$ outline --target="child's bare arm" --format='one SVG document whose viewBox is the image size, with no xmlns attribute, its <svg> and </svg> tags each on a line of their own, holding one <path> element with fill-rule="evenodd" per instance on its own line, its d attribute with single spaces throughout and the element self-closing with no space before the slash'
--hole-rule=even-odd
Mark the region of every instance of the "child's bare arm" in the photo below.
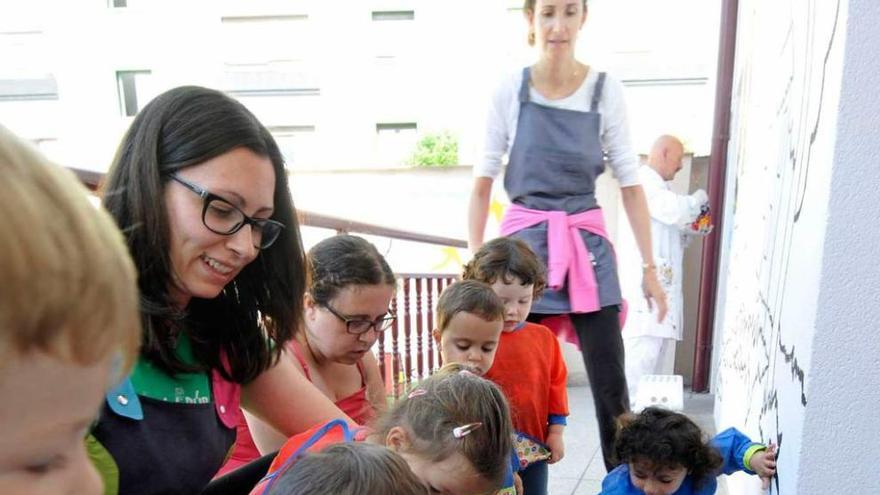
<svg viewBox="0 0 880 495">
<path fill-rule="evenodd" d="M 757 474 L 762 479 L 762 487 L 765 489 L 769 488 L 770 482 L 776 471 L 776 452 L 777 448 L 775 444 L 771 444 L 768 448 L 752 455 L 749 468 Z"/>
</svg>

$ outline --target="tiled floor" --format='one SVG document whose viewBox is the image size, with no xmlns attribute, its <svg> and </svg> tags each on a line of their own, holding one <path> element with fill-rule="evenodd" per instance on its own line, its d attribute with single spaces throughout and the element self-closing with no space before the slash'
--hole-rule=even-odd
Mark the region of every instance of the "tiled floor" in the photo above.
<svg viewBox="0 0 880 495">
<path fill-rule="evenodd" d="M 550 479 L 549 488 L 551 495 L 597 495 L 601 490 L 601 481 L 606 473 L 602 459 L 592 399 L 589 387 L 572 387 L 568 389 L 570 413 L 569 422 L 565 432 L 566 454 L 563 460 L 550 467 Z M 713 396 L 708 394 L 695 394 L 685 391 L 685 413 L 691 417 L 709 434 L 714 434 L 714 425 L 712 415 L 714 400 Z M 723 481 L 719 480 L 718 495 L 726 495 Z"/>
</svg>

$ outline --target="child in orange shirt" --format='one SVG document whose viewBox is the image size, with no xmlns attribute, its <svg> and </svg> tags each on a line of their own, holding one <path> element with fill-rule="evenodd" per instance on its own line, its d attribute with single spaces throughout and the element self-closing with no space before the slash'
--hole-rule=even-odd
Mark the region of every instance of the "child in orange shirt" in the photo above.
<svg viewBox="0 0 880 495">
<path fill-rule="evenodd" d="M 521 469 L 520 474 L 525 492 L 530 495 L 542 495 L 547 493 L 548 465 L 561 460 L 564 455 L 563 431 L 568 413 L 566 384 L 567 372 L 559 344 L 551 330 L 544 326 L 526 321 L 534 298 L 540 295 L 546 283 L 545 268 L 531 249 L 522 241 L 510 238 L 497 238 L 483 245 L 465 267 L 463 279 L 480 281 L 490 285 L 504 305 L 504 324 L 493 365 L 484 376 L 500 385 L 509 400 L 514 428 L 517 433 L 516 447 Z"/>
</svg>

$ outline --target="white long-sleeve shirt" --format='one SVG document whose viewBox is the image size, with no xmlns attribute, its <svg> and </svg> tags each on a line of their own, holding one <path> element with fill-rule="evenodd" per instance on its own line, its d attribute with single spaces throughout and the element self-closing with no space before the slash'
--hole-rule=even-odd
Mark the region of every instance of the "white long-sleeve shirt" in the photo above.
<svg viewBox="0 0 880 495">
<path fill-rule="evenodd" d="M 516 134 L 520 106 L 519 91 L 523 81 L 521 68 L 502 82 L 496 90 L 492 99 L 487 118 L 486 131 L 483 144 L 483 153 L 474 169 L 474 176 L 496 178 L 501 172 L 503 164 L 513 145 Z M 621 188 L 639 184 L 638 159 L 631 143 L 622 83 L 607 74 L 597 111 L 601 114 L 600 132 L 603 149 L 608 153 L 608 163 Z M 551 107 L 588 112 L 598 77 L 598 72 L 591 69 L 581 86 L 572 94 L 564 98 L 549 100 L 530 86 L 530 98 L 532 102 Z"/>
<path fill-rule="evenodd" d="M 653 222 L 681 230 L 688 224 L 693 222 L 699 215 L 702 205 L 694 196 L 678 194 L 672 191 L 668 183 L 653 169 L 646 165 L 639 168 L 639 173 L 645 194 L 650 216 Z"/>
</svg>

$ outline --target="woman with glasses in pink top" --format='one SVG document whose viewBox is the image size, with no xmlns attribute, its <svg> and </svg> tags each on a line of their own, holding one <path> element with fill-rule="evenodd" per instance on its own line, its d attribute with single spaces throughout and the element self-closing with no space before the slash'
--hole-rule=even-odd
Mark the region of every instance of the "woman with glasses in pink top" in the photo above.
<svg viewBox="0 0 880 495">
<path fill-rule="evenodd" d="M 304 299 L 303 325 L 287 347 L 287 356 L 291 357 L 296 368 L 347 415 L 358 424 L 365 424 L 386 405 L 384 387 L 376 358 L 370 351 L 380 333 L 392 324 L 394 317 L 388 309 L 395 290 L 395 277 L 387 262 L 372 244 L 359 237 L 348 235 L 339 235 L 324 240 L 313 247 L 307 255 L 312 274 Z M 261 451 L 265 453 L 275 451 L 286 439 L 258 418 L 249 415 L 246 423 L 243 417 L 239 424 L 235 450 L 219 474 L 225 474 L 259 457 Z"/>
</svg>

